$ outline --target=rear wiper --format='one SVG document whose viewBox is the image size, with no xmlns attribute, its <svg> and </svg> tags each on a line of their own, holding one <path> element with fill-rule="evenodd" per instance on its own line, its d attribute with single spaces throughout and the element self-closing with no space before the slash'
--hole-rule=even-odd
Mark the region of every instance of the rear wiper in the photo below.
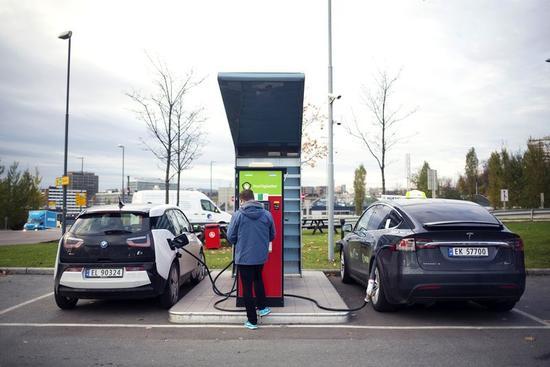
<svg viewBox="0 0 550 367">
<path fill-rule="evenodd" d="M 110 230 L 106 230 L 105 229 L 104 234 L 108 235 L 113 234 L 129 234 L 133 232 L 127 230 L 121 229 L 112 229 Z"/>
<path fill-rule="evenodd" d="M 436 222 L 424 223 L 423 226 L 427 228 L 428 227 L 434 227 L 455 226 L 472 226 L 489 227 L 502 228 L 502 224 L 493 222 L 473 221 L 439 221 L 441 222 Z"/>
</svg>

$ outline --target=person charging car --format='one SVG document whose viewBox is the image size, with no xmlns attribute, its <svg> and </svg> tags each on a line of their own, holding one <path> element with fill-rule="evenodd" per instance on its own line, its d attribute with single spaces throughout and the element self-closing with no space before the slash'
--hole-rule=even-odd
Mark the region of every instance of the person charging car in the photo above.
<svg viewBox="0 0 550 367">
<path fill-rule="evenodd" d="M 74 224 L 60 240 L 55 267 L 54 297 L 57 304 L 62 310 L 74 308 L 79 299 L 143 298 L 159 297 L 162 307 L 169 308 L 178 301 L 180 284 L 186 281 L 199 282 L 205 277 L 205 266 L 189 254 L 178 249 L 172 244 L 173 238 L 185 233 L 189 241 L 186 249 L 204 262 L 203 246 L 186 217 L 179 208 L 173 205 L 125 205 L 121 203 L 117 206 L 103 206 L 87 209 L 80 214 Z"/>
</svg>

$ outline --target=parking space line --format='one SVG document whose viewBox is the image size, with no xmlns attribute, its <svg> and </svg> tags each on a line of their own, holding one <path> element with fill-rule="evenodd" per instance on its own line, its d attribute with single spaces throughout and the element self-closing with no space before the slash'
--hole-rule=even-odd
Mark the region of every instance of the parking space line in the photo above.
<svg viewBox="0 0 550 367">
<path fill-rule="evenodd" d="M 550 327 L 550 323 L 546 322 L 546 321 L 539 318 L 531 314 L 521 310 L 515 308 L 511 310 L 521 315 L 530 319 L 543 325 L 548 326 Z"/>
<path fill-rule="evenodd" d="M 310 324 L 295 324 L 293 325 L 261 325 L 261 328 L 281 329 L 284 328 L 313 328 L 346 329 L 369 330 L 512 330 L 539 329 L 550 330 L 550 326 L 474 326 L 384 326 L 362 325 L 350 325 L 320 324 L 316 325 Z M 153 329 L 173 329 L 204 328 L 215 328 L 242 329 L 243 325 L 227 324 L 206 324 L 202 325 L 198 324 L 97 324 L 75 323 L 0 323 L 0 327 L 34 327 L 38 328 L 51 327 L 91 328 L 130 328 Z"/>
<path fill-rule="evenodd" d="M 4 315 L 4 314 L 24 306 L 39 300 L 49 297 L 53 295 L 53 292 L 49 292 L 49 293 L 43 295 L 24 302 L 0 311 L 0 316 Z"/>
</svg>

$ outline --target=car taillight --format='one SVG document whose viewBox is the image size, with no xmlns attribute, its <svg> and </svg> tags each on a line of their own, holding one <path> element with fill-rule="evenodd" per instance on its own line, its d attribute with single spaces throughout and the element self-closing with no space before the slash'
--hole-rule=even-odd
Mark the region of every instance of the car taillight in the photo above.
<svg viewBox="0 0 550 367">
<path fill-rule="evenodd" d="M 517 238 L 507 241 L 512 246 L 515 251 L 524 251 L 524 244 L 521 238 L 517 237 L 519 238 Z"/>
<path fill-rule="evenodd" d="M 78 238 L 70 237 L 66 237 L 63 242 L 63 247 L 67 249 L 75 249 L 80 247 L 84 242 L 84 240 Z"/>
<path fill-rule="evenodd" d="M 84 267 L 68 267 L 63 271 L 68 272 L 81 272 L 83 268 Z"/>
<path fill-rule="evenodd" d="M 435 248 L 435 245 L 432 245 L 430 239 L 414 238 L 405 238 L 398 242 L 395 247 L 395 250 L 400 251 L 406 252 L 410 252 L 414 251 L 418 248 L 419 249 L 426 249 Z"/>
<path fill-rule="evenodd" d="M 128 238 L 126 241 L 128 246 L 131 247 L 135 247 L 140 248 L 149 247 L 151 246 L 151 242 L 148 235 L 147 236 L 143 236 L 131 238 Z"/>
<path fill-rule="evenodd" d="M 139 265 L 135 266 L 126 266 L 125 269 L 127 271 L 144 271 L 145 269 L 146 268 L 142 265 Z"/>
<path fill-rule="evenodd" d="M 407 239 L 402 239 L 396 246 L 396 250 L 406 252 L 415 251 L 415 239 L 413 238 L 405 238 Z"/>
</svg>

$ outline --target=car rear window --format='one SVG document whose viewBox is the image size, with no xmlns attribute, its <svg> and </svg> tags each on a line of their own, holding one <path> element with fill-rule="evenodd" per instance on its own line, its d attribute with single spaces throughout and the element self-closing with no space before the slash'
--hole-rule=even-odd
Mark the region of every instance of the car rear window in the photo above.
<svg viewBox="0 0 550 367">
<path fill-rule="evenodd" d="M 121 212 L 106 212 L 102 213 L 95 213 L 85 214 L 79 217 L 71 228 L 71 233 L 78 235 L 128 234 L 146 231 L 150 230 L 150 221 L 148 216 L 143 213 Z"/>
<path fill-rule="evenodd" d="M 436 204 L 432 203 L 430 204 L 421 204 L 407 205 L 405 208 L 406 213 L 424 225 L 424 224 L 438 222 L 480 222 L 500 224 L 493 215 L 489 213 L 486 209 L 478 205 L 462 204 L 458 203 L 454 204 L 444 203 Z"/>
</svg>

